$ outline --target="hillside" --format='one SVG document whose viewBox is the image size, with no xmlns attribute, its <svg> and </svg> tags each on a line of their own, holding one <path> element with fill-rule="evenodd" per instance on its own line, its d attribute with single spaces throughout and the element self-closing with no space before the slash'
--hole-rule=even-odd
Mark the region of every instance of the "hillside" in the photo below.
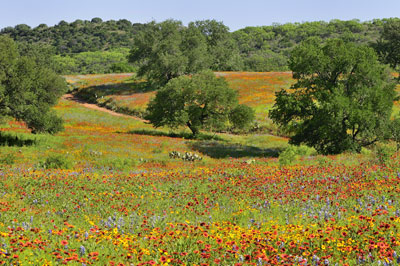
<svg viewBox="0 0 400 266">
<path fill-rule="evenodd" d="M 279 165 L 276 152 L 286 145 L 286 139 L 260 134 L 237 136 L 227 134 L 205 135 L 199 140 L 186 139 L 185 132 L 172 133 L 163 128 L 155 130 L 141 121 L 87 108 L 83 104 L 62 98 L 54 109 L 66 120 L 65 132 L 55 135 L 31 135 L 23 123 L 10 120 L 1 125 L 0 178 L 0 234 L 2 238 L 1 261 L 12 264 L 33 262 L 38 265 L 61 264 L 162 265 L 186 265 L 194 263 L 229 265 L 244 264 L 301 265 L 314 260 L 322 261 L 326 264 L 342 264 L 355 265 L 361 261 L 373 266 L 376 261 L 397 259 L 399 233 L 397 229 L 400 225 L 398 196 L 399 188 L 399 161 L 395 154 L 388 165 L 379 164 L 373 154 L 326 156 L 304 155 L 290 165 Z M 259 84 L 260 90 L 270 82 L 272 91 L 279 81 L 285 84 L 289 73 L 221 73 L 245 92 L 251 90 L 242 85 L 246 79 Z M 112 75 L 108 76 L 74 76 L 67 79 L 84 82 L 88 80 L 97 86 L 105 86 L 120 83 L 131 75 Z M 200 161 L 191 162 L 169 157 L 171 151 L 198 153 L 204 158 Z M 255 106 L 270 102 L 268 97 L 245 98 L 244 92 L 241 99 Z M 361 257 L 367 250 L 370 255 Z"/>
<path fill-rule="evenodd" d="M 133 23 L 125 19 L 114 21 L 103 21 L 99 18 L 94 18 L 90 21 L 84 20 L 77 20 L 71 23 L 63 21 L 53 26 L 42 24 L 34 28 L 22 24 L 2 29 L 0 35 L 8 35 L 20 43 L 26 43 L 44 46 L 50 46 L 59 67 L 58 72 L 65 74 L 74 74 L 129 72 L 134 70 L 134 66 L 129 66 L 126 57 L 133 44 L 134 37 L 146 28 L 146 24 Z M 390 19 L 377 19 L 371 21 L 361 22 L 357 20 L 343 21 L 339 20 L 297 23 L 275 24 L 270 26 L 248 27 L 229 33 L 240 59 L 236 64 L 233 70 L 244 71 L 287 71 L 287 61 L 291 50 L 299 43 L 309 37 L 316 36 L 324 40 L 330 38 L 339 38 L 362 44 L 372 44 L 377 40 L 383 28 L 383 24 Z M 223 71 L 228 69 L 217 69 Z"/>
<path fill-rule="evenodd" d="M 136 79 L 134 74 L 126 74 L 84 75 L 67 75 L 66 78 L 71 87 L 75 89 L 76 95 L 87 102 L 93 103 L 118 112 L 139 117 L 143 117 L 147 104 L 152 97 L 154 97 L 156 92 L 148 89 L 145 82 Z M 256 120 L 262 131 L 278 134 L 278 129 L 268 117 L 268 112 L 274 103 L 275 99 L 275 93 L 283 88 L 288 88 L 292 85 L 294 81 L 290 72 L 216 72 L 217 76 L 223 76 L 228 82 L 231 88 L 235 89 L 239 95 L 239 103 L 251 106 L 256 112 Z M 399 114 L 400 109 L 400 103 L 395 101 L 393 115 Z M 400 84 L 396 88 L 400 93 Z"/>
<path fill-rule="evenodd" d="M 90 21 L 86 20 L 77 20 L 71 23 L 60 21 L 57 25 L 49 26 L 45 24 L 41 24 L 37 27 L 33 28 L 25 24 L 16 25 L 15 27 L 7 27 L 2 29 L 0 33 L 11 36 L 15 41 L 40 44 L 44 44 L 52 46 L 57 54 L 63 54 L 100 51 L 118 48 L 130 48 L 134 37 L 137 33 L 146 26 L 139 23 L 132 24 L 130 21 L 123 19 L 116 21 L 112 20 L 108 21 L 103 21 L 99 18 L 94 18 Z"/>
</svg>

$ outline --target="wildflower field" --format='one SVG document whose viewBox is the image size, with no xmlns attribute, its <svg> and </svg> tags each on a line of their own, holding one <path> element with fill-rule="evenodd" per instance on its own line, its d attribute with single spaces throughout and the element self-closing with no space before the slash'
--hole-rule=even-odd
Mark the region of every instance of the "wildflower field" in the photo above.
<svg viewBox="0 0 400 266">
<path fill-rule="evenodd" d="M 124 113 L 142 117 L 148 103 L 151 98 L 155 96 L 155 91 L 149 91 L 143 80 L 137 80 L 133 74 L 103 74 L 101 75 L 88 75 L 66 76 L 67 81 L 77 90 L 81 96 L 88 100 L 96 103 L 109 109 Z M 287 89 L 294 83 L 291 72 L 216 72 L 217 76 L 224 77 L 232 88 L 238 92 L 240 103 L 250 106 L 255 110 L 257 122 L 265 127 L 271 132 L 276 132 L 276 127 L 268 117 L 268 113 L 274 103 L 276 92 L 283 88 Z M 400 101 L 396 101 L 394 108 L 394 114 L 400 113 Z M 400 83 L 397 87 L 397 91 L 400 92 Z M 393 73 L 394 77 L 399 74 Z"/>
<path fill-rule="evenodd" d="M 148 91 L 143 87 L 144 83 L 140 80 L 136 80 L 132 74 L 106 74 L 104 75 L 90 75 L 68 76 L 66 77 L 69 82 L 85 96 L 89 98 L 97 94 L 96 102 L 100 104 L 108 103 L 112 102 L 110 108 L 119 108 L 133 112 L 136 110 L 143 111 L 151 97 L 155 95 L 155 91 Z M 217 76 L 221 76 L 225 78 L 231 87 L 238 91 L 240 103 L 248 105 L 255 109 L 258 121 L 264 121 L 270 108 L 273 104 L 275 98 L 274 94 L 282 88 L 288 88 L 293 82 L 290 72 L 216 72 Z"/>
<path fill-rule="evenodd" d="M 287 139 L 266 134 L 240 135 L 204 133 L 199 140 L 188 139 L 185 131 L 173 132 L 163 128 L 157 130 L 141 121 L 85 108 L 77 102 L 61 99 L 55 109 L 65 120 L 65 131 L 55 136 L 31 135 L 24 124 L 11 120 L 3 121 L 1 126 L 0 169 L 0 265 L 279 265 L 400 265 L 400 165 L 397 153 L 384 163 L 377 161 L 372 154 L 327 156 L 302 156 L 290 165 L 280 165 L 276 155 L 287 145 Z M 240 92 L 241 102 L 254 106 L 261 120 L 264 109 L 273 104 L 273 91 L 290 84 L 290 73 L 221 73 Z M 103 88 L 114 89 L 107 97 L 126 94 L 135 102 L 135 97 L 122 89 L 125 83 L 142 96 L 147 98 L 152 92 L 138 92 L 129 75 L 115 75 L 66 77 L 77 86 Z M 202 156 L 204 160 L 192 162 L 168 157 L 171 151 L 196 153 Z M 136 105 L 144 107 L 147 100 L 140 99 Z"/>
</svg>

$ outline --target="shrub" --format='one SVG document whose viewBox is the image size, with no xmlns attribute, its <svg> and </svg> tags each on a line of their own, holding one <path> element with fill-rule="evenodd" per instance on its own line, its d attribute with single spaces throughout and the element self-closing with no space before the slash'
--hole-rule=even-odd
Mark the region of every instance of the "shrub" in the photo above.
<svg viewBox="0 0 400 266">
<path fill-rule="evenodd" d="M 360 153 L 365 156 L 371 156 L 373 152 L 371 150 L 364 147 L 362 148 Z"/>
<path fill-rule="evenodd" d="M 5 155 L 0 157 L 0 164 L 5 165 L 13 165 L 15 162 L 16 158 L 14 154 L 9 153 Z"/>
<path fill-rule="evenodd" d="M 391 158 L 391 157 L 395 152 L 395 148 L 391 146 L 382 144 L 381 144 L 377 146 L 375 150 L 375 161 L 380 164 L 383 165 L 384 165 L 388 164 Z"/>
<path fill-rule="evenodd" d="M 322 156 L 318 158 L 317 161 L 319 165 L 319 166 L 324 167 L 328 167 L 332 165 L 332 159 L 328 158 L 324 156 Z"/>
<path fill-rule="evenodd" d="M 73 163 L 69 158 L 64 155 L 60 154 L 50 154 L 46 159 L 39 164 L 40 167 L 47 169 L 69 169 L 73 167 Z"/>
<path fill-rule="evenodd" d="M 112 169 L 124 171 L 122 170 L 128 170 L 132 168 L 137 166 L 137 161 L 132 159 L 126 158 L 118 158 L 111 160 L 108 164 Z"/>
<path fill-rule="evenodd" d="M 229 117 L 230 121 L 231 121 L 235 128 L 244 129 L 246 129 L 250 127 L 255 118 L 255 111 L 250 107 L 245 105 L 239 104 L 230 112 Z"/>
<path fill-rule="evenodd" d="M 315 149 L 302 145 L 301 146 L 289 145 L 279 156 L 279 164 L 282 165 L 287 165 L 291 164 L 302 156 L 309 156 L 313 154 L 315 154 Z"/>
</svg>

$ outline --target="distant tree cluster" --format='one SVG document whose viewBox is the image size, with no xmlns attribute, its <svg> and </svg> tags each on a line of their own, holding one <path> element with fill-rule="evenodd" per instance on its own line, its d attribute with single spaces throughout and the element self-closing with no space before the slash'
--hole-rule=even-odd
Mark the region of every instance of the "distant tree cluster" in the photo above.
<svg viewBox="0 0 400 266">
<path fill-rule="evenodd" d="M 323 41 L 333 38 L 338 38 L 343 40 L 360 44 L 367 44 L 374 43 L 379 38 L 385 24 L 392 19 L 372 20 L 373 21 L 362 22 L 355 20 L 346 21 L 336 20 L 332 20 L 328 22 L 321 21 L 298 23 L 274 24 L 271 26 L 247 27 L 236 31 L 232 33 L 233 37 L 237 42 L 245 71 L 267 71 L 288 70 L 288 59 L 293 48 L 303 41 L 311 37 L 318 37 Z"/>
<path fill-rule="evenodd" d="M 75 54 L 65 55 L 54 55 L 53 59 L 55 63 L 55 69 L 58 73 L 67 74 L 84 74 L 107 73 L 125 73 L 134 72 L 138 69 L 136 67 L 128 62 L 127 57 L 129 53 L 129 48 L 120 48 L 106 51 L 83 52 Z"/>
<path fill-rule="evenodd" d="M 125 19 L 116 21 L 112 20 L 103 22 L 101 18 L 94 18 L 90 21 L 86 20 L 77 20 L 71 23 L 60 21 L 57 25 L 49 27 L 45 24 L 41 24 L 37 27 L 33 28 L 25 24 L 21 24 L 14 27 L 7 27 L 2 29 L 0 35 L 8 35 L 17 42 L 38 43 L 52 46 L 57 54 L 66 54 L 92 51 L 100 51 L 114 48 L 131 47 L 135 35 L 146 26 L 143 24 L 137 23 L 133 24 L 129 21 Z"/>
<path fill-rule="evenodd" d="M 51 68 L 51 64 L 47 56 L 35 47 L 21 47 L 18 49 L 17 45 L 11 38 L 4 36 L 0 36 L 0 115 L 13 117 L 26 123 L 33 133 L 42 132 L 55 133 L 63 129 L 61 118 L 57 117 L 55 113 L 51 108 L 57 101 L 67 88 L 65 80 L 57 75 Z"/>
<path fill-rule="evenodd" d="M 127 70 L 133 69 L 126 59 L 127 54 L 120 48 L 131 49 L 133 46 L 136 52 L 131 53 L 131 61 L 144 63 L 138 53 L 151 51 L 155 52 L 168 43 L 174 44 L 177 48 L 159 59 L 171 62 L 169 68 L 173 72 L 186 72 L 190 73 L 205 66 L 214 70 L 269 71 L 275 71 L 288 70 L 288 62 L 291 51 L 301 42 L 310 37 L 319 37 L 322 41 L 332 38 L 336 38 L 360 44 L 369 44 L 374 43 L 381 38 L 383 44 L 380 48 L 382 58 L 391 59 L 390 48 L 386 43 L 387 39 L 395 36 L 391 32 L 395 32 L 395 25 L 391 31 L 389 26 L 383 27 L 400 19 L 394 18 L 361 22 L 357 20 L 343 21 L 339 20 L 298 23 L 274 24 L 270 26 L 248 27 L 232 32 L 222 23 L 213 20 L 192 22 L 185 26 L 179 21 L 170 20 L 160 23 L 151 22 L 147 24 L 133 23 L 125 19 L 119 20 L 102 21 L 99 17 L 91 20 L 77 20 L 71 23 L 63 21 L 54 26 L 49 26 L 42 24 L 34 28 L 24 24 L 5 28 L 0 31 L 0 35 L 7 35 L 20 43 L 31 43 L 50 46 L 53 54 L 58 54 L 57 59 L 64 68 L 57 70 L 63 73 L 106 73 L 122 69 Z M 174 70 L 170 56 L 177 56 L 174 62 L 184 63 L 186 67 Z M 155 42 L 152 46 L 145 49 L 144 45 L 151 41 Z M 158 61 L 153 56 L 153 63 Z M 92 58 L 102 58 L 97 61 Z M 385 32 L 382 39 L 381 32 Z"/>
<path fill-rule="evenodd" d="M 394 70 L 400 71 L 400 19 L 392 19 L 387 21 L 384 25 L 382 34 L 376 45 L 376 49 L 378 52 L 383 62 L 389 64 Z M 400 75 L 398 79 L 400 82 Z"/>
<path fill-rule="evenodd" d="M 57 25 L 49 27 L 43 23 L 34 28 L 24 24 L 4 28 L 0 31 L 0 35 L 7 35 L 19 43 L 26 44 L 35 44 L 49 50 L 57 63 L 55 69 L 58 73 L 65 74 L 80 74 L 128 72 L 132 72 L 136 69 L 132 65 L 128 63 L 127 56 L 130 48 L 137 33 L 147 27 L 143 24 L 137 23 L 133 24 L 126 19 L 118 20 L 103 21 L 99 18 L 94 18 L 90 21 L 86 20 L 77 20 L 71 23 L 60 21 Z"/>
</svg>

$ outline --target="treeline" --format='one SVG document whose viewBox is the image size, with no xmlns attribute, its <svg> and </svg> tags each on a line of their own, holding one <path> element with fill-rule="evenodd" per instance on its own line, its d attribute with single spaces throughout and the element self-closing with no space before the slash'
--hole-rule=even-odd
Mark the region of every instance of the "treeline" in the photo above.
<svg viewBox="0 0 400 266">
<path fill-rule="evenodd" d="M 103 21 L 99 18 L 94 18 L 90 21 L 86 20 L 77 20 L 71 23 L 65 21 L 61 21 L 56 25 L 50 27 L 45 24 L 41 24 L 37 27 L 33 28 L 25 24 L 16 25 L 15 27 L 7 27 L 1 30 L 0 35 L 8 35 L 16 41 L 48 45 L 53 46 L 56 54 L 66 55 L 72 53 L 91 52 L 109 50 L 123 47 L 130 48 L 135 35 L 146 26 L 143 24 L 137 23 L 133 24 L 129 21 L 125 19 L 114 21 L 116 20 Z"/>
<path fill-rule="evenodd" d="M 42 24 L 34 28 L 24 24 L 5 28 L 0 31 L 0 35 L 7 35 L 19 43 L 29 44 L 44 47 L 52 54 L 59 73 L 67 74 L 80 73 L 92 73 L 129 72 L 136 70 L 135 65 L 129 64 L 127 58 L 130 49 L 135 49 L 135 39 L 141 32 L 145 32 L 152 23 L 148 24 L 132 23 L 126 19 L 103 21 L 99 18 L 94 18 L 90 21 L 86 20 L 77 20 L 71 23 L 63 21 L 54 26 L 49 26 Z M 274 24 L 270 26 L 248 27 L 232 32 L 221 23 L 213 21 L 199 21 L 189 24 L 186 28 L 195 25 L 202 33 L 209 47 L 213 40 L 212 34 L 206 30 L 201 30 L 201 25 L 213 23 L 223 30 L 224 40 L 230 50 L 228 62 L 215 62 L 216 70 L 273 71 L 288 70 L 288 60 L 290 53 L 301 41 L 314 36 L 325 40 L 333 38 L 337 38 L 360 44 L 369 44 L 376 43 L 383 30 L 383 25 L 389 21 L 400 20 L 397 18 L 390 19 L 380 19 L 364 22 L 357 20 L 343 21 L 339 20 L 298 23 Z M 214 45 L 214 49 L 208 52 L 215 53 L 225 53 L 220 46 Z"/>
<path fill-rule="evenodd" d="M 42 24 L 34 28 L 24 24 L 17 25 L 14 27 L 6 27 L 0 31 L 0 35 L 7 35 L 19 43 L 28 44 L 42 47 L 49 53 L 53 54 L 54 64 L 57 72 L 64 74 L 77 74 L 123 72 L 131 72 L 135 70 L 127 61 L 127 56 L 132 45 L 135 35 L 146 27 L 146 24 L 135 23 L 133 24 L 127 19 L 103 21 L 99 18 L 94 18 L 90 21 L 86 20 L 77 20 L 71 23 L 60 21 L 57 25 L 49 26 Z"/>
<path fill-rule="evenodd" d="M 244 70 L 251 71 L 261 71 L 284 70 L 288 70 L 288 59 L 292 50 L 301 42 L 311 37 L 319 37 L 324 41 L 329 39 L 336 38 L 360 44 L 371 44 L 376 42 L 380 35 L 383 29 L 383 25 L 390 20 L 399 20 L 397 19 L 375 19 L 375 20 L 364 22 L 357 20 L 344 21 L 338 20 L 333 20 L 329 22 L 320 21 L 299 23 L 275 24 L 271 26 L 247 27 L 231 33 L 239 48 L 240 54 L 244 64 Z"/>
</svg>

